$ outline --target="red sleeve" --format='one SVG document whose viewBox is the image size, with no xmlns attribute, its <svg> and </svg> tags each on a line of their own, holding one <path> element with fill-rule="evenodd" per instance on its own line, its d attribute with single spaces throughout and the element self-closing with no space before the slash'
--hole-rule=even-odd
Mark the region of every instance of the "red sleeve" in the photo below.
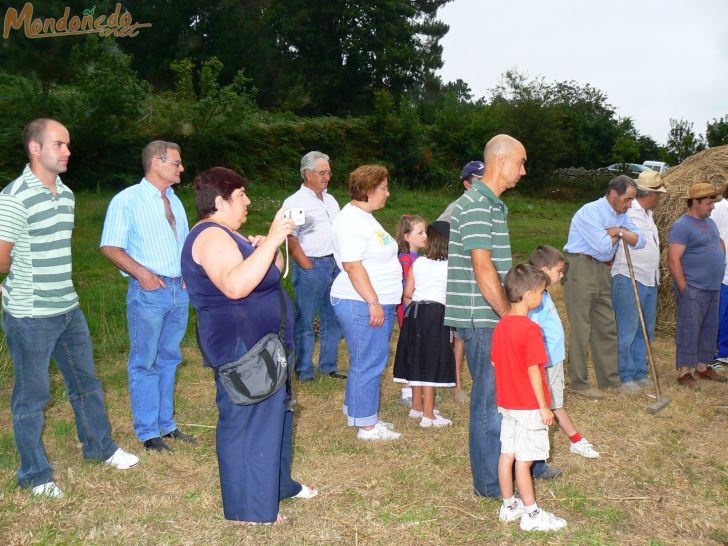
<svg viewBox="0 0 728 546">
<path fill-rule="evenodd" d="M 403 271 L 403 279 L 406 279 L 407 276 L 411 267 L 414 262 L 414 257 L 409 253 L 404 254 L 400 254 L 398 257 Z"/>
<path fill-rule="evenodd" d="M 530 340 L 524 344 L 525 348 L 525 364 L 529 367 L 535 365 L 547 364 L 549 360 L 541 328 L 535 323 L 531 320 L 523 339 Z"/>
</svg>

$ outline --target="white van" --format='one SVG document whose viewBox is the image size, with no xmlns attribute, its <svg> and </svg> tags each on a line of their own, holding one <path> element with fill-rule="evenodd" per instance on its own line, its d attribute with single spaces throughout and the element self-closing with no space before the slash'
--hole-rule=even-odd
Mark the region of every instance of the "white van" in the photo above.
<svg viewBox="0 0 728 546">
<path fill-rule="evenodd" d="M 666 170 L 670 167 L 667 163 L 660 161 L 643 161 L 643 165 L 649 168 L 662 174 Z"/>
</svg>

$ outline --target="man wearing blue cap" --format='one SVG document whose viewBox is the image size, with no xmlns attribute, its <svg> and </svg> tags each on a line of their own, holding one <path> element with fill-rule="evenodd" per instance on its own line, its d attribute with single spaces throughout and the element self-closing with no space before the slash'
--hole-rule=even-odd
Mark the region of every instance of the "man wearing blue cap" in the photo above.
<svg viewBox="0 0 728 546">
<path fill-rule="evenodd" d="M 484 172 L 484 164 L 480 161 L 471 161 L 464 166 L 460 178 L 464 187 L 464 191 L 468 191 L 476 180 L 481 180 Z M 454 210 L 456 201 L 452 201 L 447 207 L 436 221 L 444 221 L 449 223 Z"/>
<path fill-rule="evenodd" d="M 462 366 L 465 355 L 465 348 L 463 340 L 454 335 L 454 348 L 456 367 L 456 386 L 452 392 L 452 396 L 456 401 L 464 404 L 469 401 L 469 397 L 462 388 L 462 378 L 461 380 Z M 471 161 L 464 166 L 460 177 L 466 192 L 470 189 L 475 181 L 481 180 L 484 173 L 484 164 L 480 161 Z M 437 220 L 450 223 L 450 220 L 455 209 L 456 200 L 450 203 Z"/>
</svg>

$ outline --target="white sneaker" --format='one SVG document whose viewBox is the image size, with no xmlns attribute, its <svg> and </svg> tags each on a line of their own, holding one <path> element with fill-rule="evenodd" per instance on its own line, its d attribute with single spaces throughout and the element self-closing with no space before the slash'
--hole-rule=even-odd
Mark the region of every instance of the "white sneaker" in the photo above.
<svg viewBox="0 0 728 546">
<path fill-rule="evenodd" d="M 401 434 L 382 425 L 378 422 L 370 431 L 360 427 L 356 437 L 361 440 L 395 440 L 400 438 Z"/>
<path fill-rule="evenodd" d="M 423 417 L 423 411 L 419 411 L 414 409 L 411 409 L 409 413 L 409 418 L 419 419 Z M 433 410 L 434 415 L 440 415 L 440 411 L 436 409 Z"/>
<path fill-rule="evenodd" d="M 710 367 L 717 371 L 724 371 L 725 367 L 724 365 L 728 365 L 728 357 L 718 357 L 717 359 L 716 357 Z"/>
<path fill-rule="evenodd" d="M 60 488 L 52 481 L 33 487 L 32 492 L 32 496 L 42 496 L 52 498 L 57 498 L 65 496 Z"/>
<path fill-rule="evenodd" d="M 499 513 L 499 521 L 504 522 L 513 522 L 518 518 L 522 516 L 524 509 L 524 505 L 520 498 L 516 497 L 515 499 L 515 503 L 509 506 L 502 503 Z"/>
<path fill-rule="evenodd" d="M 106 464 L 120 470 L 125 470 L 133 467 L 139 462 L 139 458 L 132 454 L 126 452 L 120 448 L 117 449 L 112 456 L 105 460 Z"/>
<path fill-rule="evenodd" d="M 438 414 L 435 414 L 435 418 L 431 419 L 423 416 L 420 422 L 420 427 L 427 428 L 433 426 L 438 427 L 442 427 L 451 425 L 452 421 Z"/>
<path fill-rule="evenodd" d="M 586 458 L 598 458 L 599 454 L 589 442 L 584 438 L 575 443 L 571 443 L 570 448 L 571 453 L 577 454 L 582 456 Z"/>
<path fill-rule="evenodd" d="M 555 531 L 560 530 L 566 527 L 567 523 L 564 519 L 557 517 L 553 514 L 542 509 L 539 508 L 530 514 L 525 512 L 521 515 L 520 526 L 521 530 L 528 531 Z"/>
</svg>

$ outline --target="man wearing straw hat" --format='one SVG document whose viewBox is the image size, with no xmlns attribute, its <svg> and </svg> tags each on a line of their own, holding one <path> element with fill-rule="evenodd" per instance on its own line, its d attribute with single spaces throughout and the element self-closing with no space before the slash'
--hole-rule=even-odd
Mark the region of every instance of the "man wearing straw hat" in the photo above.
<svg viewBox="0 0 728 546">
<path fill-rule="evenodd" d="M 647 352 L 647 344 L 654 339 L 658 291 L 660 254 L 658 230 L 653 218 L 652 210 L 657 206 L 666 190 L 661 181 L 661 174 L 649 169 L 638 176 L 636 197 L 627 212 L 628 216 L 645 237 L 645 245 L 642 249 L 630 251 L 635 280 L 649 338 L 645 340 L 641 327 L 633 287 L 623 246 L 619 244 L 611 270 L 612 280 L 611 293 L 617 328 L 619 374 L 623 389 L 638 393 L 643 386 L 652 386 L 652 380 L 648 377 Z"/>
<path fill-rule="evenodd" d="M 586 355 L 590 346 L 598 388 L 603 389 L 617 389 L 626 394 L 634 394 L 622 387 L 618 371 L 617 352 L 617 329 L 612 304 L 610 267 L 617 248 L 623 239 L 636 250 L 645 247 L 645 237 L 635 226 L 626 213 L 635 197 L 637 190 L 635 180 L 622 174 L 609 182 L 606 195 L 598 200 L 584 205 L 572 218 L 567 242 L 564 248 L 568 267 L 563 278 L 564 296 L 570 326 L 568 360 L 569 392 L 594 399 L 604 398 L 602 392 L 589 385 Z"/>
<path fill-rule="evenodd" d="M 707 365 L 712 362 L 718 328 L 718 316 L 719 296 L 725 265 L 725 247 L 714 221 L 709 216 L 721 192 L 708 183 L 697 183 L 690 186 L 686 196 L 688 211 L 673 224 L 669 231 L 668 265 L 672 278 L 672 286 L 677 306 L 676 331 L 676 366 L 678 370 L 678 384 L 691 389 L 698 387 L 690 370 L 694 369 L 697 378 L 724 383 L 728 379 Z"/>
</svg>

